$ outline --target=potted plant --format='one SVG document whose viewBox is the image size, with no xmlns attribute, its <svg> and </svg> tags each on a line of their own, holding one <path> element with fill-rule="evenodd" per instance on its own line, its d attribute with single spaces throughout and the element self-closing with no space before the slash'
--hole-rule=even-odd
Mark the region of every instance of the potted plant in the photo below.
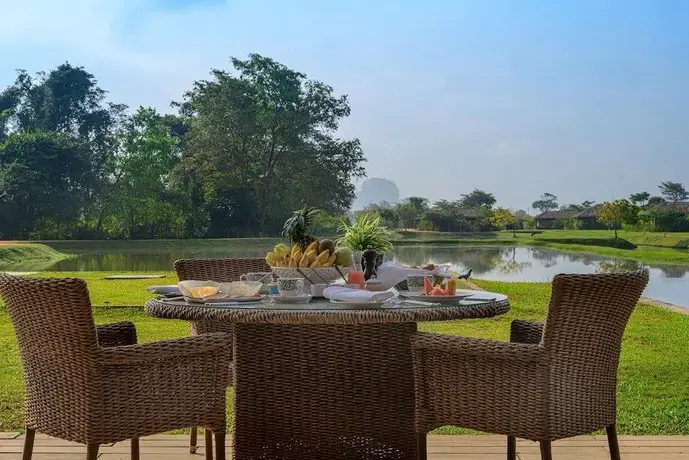
<svg viewBox="0 0 689 460">
<path fill-rule="evenodd" d="M 354 254 L 354 259 L 360 269 L 361 263 L 361 256 L 362 252 L 370 247 L 376 250 L 378 254 L 378 266 L 383 261 L 385 253 L 392 251 L 393 247 L 390 241 L 391 236 L 389 230 L 381 224 L 381 217 L 374 213 L 365 212 L 358 215 L 353 224 L 343 220 L 338 231 L 340 236 L 336 242 L 337 246 L 351 249 Z"/>
</svg>

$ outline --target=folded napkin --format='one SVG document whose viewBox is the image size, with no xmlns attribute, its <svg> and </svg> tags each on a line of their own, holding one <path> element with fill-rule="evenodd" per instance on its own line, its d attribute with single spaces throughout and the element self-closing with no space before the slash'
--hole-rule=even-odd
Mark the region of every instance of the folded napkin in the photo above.
<svg viewBox="0 0 689 460">
<path fill-rule="evenodd" d="M 385 288 L 390 288 L 407 279 L 407 276 L 414 275 L 419 275 L 428 276 L 433 275 L 446 276 L 449 269 L 449 265 L 442 265 L 438 266 L 433 270 L 416 269 L 403 266 L 396 262 L 390 261 L 382 264 L 377 270 L 377 278 Z"/>
<path fill-rule="evenodd" d="M 162 285 L 158 286 L 148 286 L 147 291 L 153 294 L 156 294 L 168 296 L 177 295 L 181 295 L 181 291 L 177 285 Z"/>
<path fill-rule="evenodd" d="M 330 286 L 324 290 L 324 297 L 332 300 L 346 302 L 386 301 L 394 296 L 394 293 L 387 291 L 377 292 L 355 289 L 339 286 Z"/>
</svg>

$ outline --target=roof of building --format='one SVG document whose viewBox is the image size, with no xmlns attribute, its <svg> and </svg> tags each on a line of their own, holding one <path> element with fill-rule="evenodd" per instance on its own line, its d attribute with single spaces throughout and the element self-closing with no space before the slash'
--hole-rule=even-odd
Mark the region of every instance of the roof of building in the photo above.
<svg viewBox="0 0 689 460">
<path fill-rule="evenodd" d="M 575 213 L 571 211 L 564 211 L 560 210 L 558 211 L 546 211 L 536 216 L 535 215 L 535 219 L 540 220 L 555 220 L 560 218 L 573 217 L 575 216 Z"/>
<path fill-rule="evenodd" d="M 578 218 L 597 218 L 599 214 L 599 211 L 602 205 L 598 204 L 590 207 L 582 211 L 575 216 Z"/>
</svg>

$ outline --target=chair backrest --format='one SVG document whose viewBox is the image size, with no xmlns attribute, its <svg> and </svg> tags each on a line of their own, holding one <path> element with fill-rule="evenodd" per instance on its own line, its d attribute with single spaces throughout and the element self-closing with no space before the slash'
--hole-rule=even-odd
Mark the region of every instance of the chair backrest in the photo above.
<svg viewBox="0 0 689 460">
<path fill-rule="evenodd" d="M 37 279 L 4 275 L 0 275 L 0 294 L 3 298 L 17 338 L 20 356 L 22 361 L 26 393 L 27 425 L 54 433 L 56 423 L 62 423 L 65 430 L 70 430 L 72 423 L 78 430 L 79 415 L 88 410 L 91 402 L 93 386 L 97 384 L 98 369 L 97 360 L 98 342 L 86 283 L 79 279 Z"/>
<path fill-rule="evenodd" d="M 627 323 L 648 281 L 648 270 L 611 274 L 577 275 L 559 275 L 554 278 L 543 340 L 549 359 L 549 387 L 550 397 L 549 412 L 552 431 L 562 430 L 554 435 L 568 435 L 568 430 L 596 429 L 614 423 L 616 406 L 616 380 L 623 334 Z M 568 428 L 559 425 L 561 416 L 567 421 Z"/>
<path fill-rule="evenodd" d="M 271 268 L 263 258 L 227 258 L 223 259 L 187 259 L 177 260 L 174 264 L 175 271 L 180 281 L 191 280 L 225 282 L 239 281 L 240 275 L 252 272 L 270 272 Z"/>
</svg>

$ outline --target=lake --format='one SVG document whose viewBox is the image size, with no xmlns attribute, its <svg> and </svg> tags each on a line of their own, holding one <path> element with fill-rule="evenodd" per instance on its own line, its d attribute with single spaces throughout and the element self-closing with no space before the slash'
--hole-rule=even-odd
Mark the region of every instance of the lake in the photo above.
<svg viewBox="0 0 689 460">
<path fill-rule="evenodd" d="M 480 245 L 482 246 L 398 246 L 394 252 L 394 259 L 406 264 L 449 263 L 458 271 L 473 269 L 473 277 L 489 280 L 548 282 L 558 273 L 594 273 L 635 270 L 646 265 L 650 272 L 650 281 L 645 293 L 647 297 L 675 304 L 689 307 L 689 265 L 679 265 L 643 264 L 634 260 L 617 259 L 591 254 L 562 252 L 554 249 Z M 56 271 L 145 271 L 170 270 L 175 260 L 182 258 L 202 258 L 263 256 L 275 243 L 270 240 L 248 244 L 236 244 L 228 240 L 217 240 L 219 242 L 204 246 L 191 243 L 186 247 L 179 243 L 148 248 L 143 241 L 132 250 L 115 242 L 110 249 L 107 243 L 96 246 L 86 243 L 82 248 L 72 242 L 49 244 L 59 251 L 78 255 L 73 258 L 60 261 L 51 266 L 32 267 L 26 264 L 21 265 L 23 270 L 38 269 Z"/>
</svg>

